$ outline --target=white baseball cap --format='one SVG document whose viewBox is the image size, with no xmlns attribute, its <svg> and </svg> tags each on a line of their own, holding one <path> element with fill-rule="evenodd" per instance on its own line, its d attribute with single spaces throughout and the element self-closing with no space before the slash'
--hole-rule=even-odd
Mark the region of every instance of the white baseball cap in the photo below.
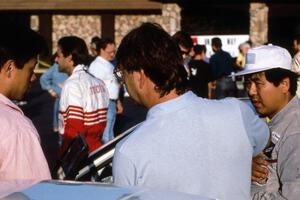
<svg viewBox="0 0 300 200">
<path fill-rule="evenodd" d="M 281 47 L 273 45 L 269 44 L 271 45 L 264 45 L 250 49 L 246 55 L 246 63 L 244 69 L 234 74 L 237 76 L 255 73 L 267 70 L 276 68 L 280 68 L 292 71 L 291 67 L 292 63 L 292 59 L 291 56 L 287 50 Z"/>
</svg>

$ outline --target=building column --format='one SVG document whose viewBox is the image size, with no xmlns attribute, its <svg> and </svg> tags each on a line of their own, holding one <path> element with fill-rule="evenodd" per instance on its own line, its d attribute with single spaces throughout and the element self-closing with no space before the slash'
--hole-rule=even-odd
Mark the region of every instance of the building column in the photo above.
<svg viewBox="0 0 300 200">
<path fill-rule="evenodd" d="M 265 3 L 250 3 L 250 39 L 253 45 L 253 47 L 261 45 L 268 42 L 268 13 L 269 9 Z"/>
<path fill-rule="evenodd" d="M 115 15 L 113 14 L 102 14 L 101 17 L 101 37 L 104 38 L 109 38 L 113 40 L 114 42 L 115 38 Z"/>
<path fill-rule="evenodd" d="M 172 35 L 181 29 L 181 8 L 176 4 L 163 4 L 162 9 L 162 25 L 167 32 L 171 35 Z"/>
</svg>

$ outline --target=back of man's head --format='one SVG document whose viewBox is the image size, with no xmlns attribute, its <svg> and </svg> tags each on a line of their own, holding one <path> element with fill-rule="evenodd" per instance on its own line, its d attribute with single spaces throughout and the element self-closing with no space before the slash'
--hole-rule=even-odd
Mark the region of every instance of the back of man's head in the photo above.
<svg viewBox="0 0 300 200">
<path fill-rule="evenodd" d="M 172 38 L 176 43 L 189 51 L 191 50 L 193 46 L 193 42 L 189 34 L 183 31 L 179 31 L 175 33 L 172 37 Z"/>
<path fill-rule="evenodd" d="M 66 57 L 70 55 L 72 55 L 72 59 L 74 63 L 74 66 L 81 64 L 87 65 L 91 62 L 91 58 L 88 52 L 87 46 L 84 40 L 76 36 L 67 36 L 59 39 L 58 44 L 59 47 L 61 48 L 62 54 Z"/>
<path fill-rule="evenodd" d="M 99 40 L 98 40 L 96 44 L 95 42 L 96 46 L 96 49 L 98 53 L 99 53 L 102 48 L 104 50 L 107 46 L 109 44 L 115 44 L 113 40 L 109 38 L 103 38 Z"/>
<path fill-rule="evenodd" d="M 147 77 L 156 85 L 155 89 L 162 96 L 168 94 L 171 90 L 175 89 L 178 94 L 183 93 L 186 89 L 187 83 L 186 72 L 182 64 L 182 57 L 178 46 L 172 39 L 170 35 L 157 24 L 149 23 L 143 23 L 142 25 L 134 29 L 124 37 L 118 49 L 116 56 L 118 63 L 117 67 L 130 73 L 134 71 L 139 71 L 143 70 Z"/>
<path fill-rule="evenodd" d="M 213 39 L 212 37 L 211 43 L 212 47 L 216 47 L 217 49 L 221 49 L 222 47 L 222 42 L 220 38 L 216 37 L 214 37 Z"/>
<path fill-rule="evenodd" d="M 38 55 L 42 53 L 48 53 L 47 44 L 43 37 L 36 32 L 27 27 L 20 26 L 20 25 L 7 24 L 0 27 L 5 27 L 0 32 L 0 70 L 4 63 L 9 60 L 14 60 L 17 68 L 22 69 L 28 61 L 33 58 L 37 58 Z"/>
<path fill-rule="evenodd" d="M 194 46 L 194 49 L 195 55 L 202 54 L 204 52 L 205 54 L 207 50 L 205 45 L 200 45 L 198 44 Z"/>
</svg>

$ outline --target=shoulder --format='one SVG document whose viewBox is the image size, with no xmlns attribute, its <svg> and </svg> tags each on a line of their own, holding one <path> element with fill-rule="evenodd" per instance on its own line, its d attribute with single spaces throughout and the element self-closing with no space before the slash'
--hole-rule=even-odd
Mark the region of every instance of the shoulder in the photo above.
<svg viewBox="0 0 300 200">
<path fill-rule="evenodd" d="M 300 137 L 300 106 L 298 106 L 296 107 L 288 113 L 287 112 L 286 118 L 290 120 L 289 121 L 287 125 L 287 130 L 286 132 L 287 136 L 298 134 Z"/>
<path fill-rule="evenodd" d="M 149 137 L 153 137 L 153 133 L 152 135 L 149 130 L 151 130 L 151 124 L 148 123 L 150 122 L 146 120 L 140 125 L 131 133 L 118 143 L 117 147 L 118 151 L 124 154 L 129 154 L 133 153 L 133 154 L 141 149 L 144 145 L 148 144 L 148 141 L 150 143 Z"/>
</svg>

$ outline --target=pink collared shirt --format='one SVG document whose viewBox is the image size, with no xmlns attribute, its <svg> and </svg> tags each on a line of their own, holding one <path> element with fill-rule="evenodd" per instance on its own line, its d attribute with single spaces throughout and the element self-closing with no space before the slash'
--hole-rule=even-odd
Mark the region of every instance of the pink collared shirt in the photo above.
<svg viewBox="0 0 300 200">
<path fill-rule="evenodd" d="M 12 102 L 8 98 L 1 94 L 0 95 L 0 164 L 0 180 L 25 179 L 29 179 L 42 180 L 51 179 L 49 168 L 41 147 L 38 133 L 31 121 L 24 115 L 21 109 Z"/>
</svg>

